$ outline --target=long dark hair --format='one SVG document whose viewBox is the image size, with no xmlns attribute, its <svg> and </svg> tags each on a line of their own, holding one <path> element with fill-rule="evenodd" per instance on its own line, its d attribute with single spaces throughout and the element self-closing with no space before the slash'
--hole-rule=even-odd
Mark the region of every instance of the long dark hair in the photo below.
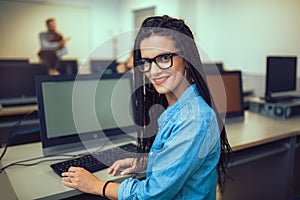
<svg viewBox="0 0 300 200">
<path fill-rule="evenodd" d="M 138 134 L 138 139 L 139 151 L 142 153 L 149 152 L 157 131 L 157 119 L 163 111 L 168 105 L 165 95 L 157 93 L 153 86 L 147 79 L 144 74 L 137 69 L 137 61 L 141 59 L 140 45 L 143 39 L 147 38 L 153 35 L 165 36 L 173 40 L 175 45 L 180 51 L 186 63 L 190 79 L 189 81 L 195 83 L 200 94 L 207 104 L 214 109 L 217 117 L 220 130 L 221 150 L 221 154 L 217 168 L 219 176 L 218 181 L 219 187 L 222 191 L 227 174 L 225 170 L 228 163 L 228 157 L 231 152 L 231 148 L 228 142 L 225 127 L 213 101 L 209 90 L 198 50 L 194 38 L 193 34 L 188 26 L 180 19 L 176 19 L 165 15 L 163 16 L 158 16 L 150 17 L 144 20 L 136 36 L 134 47 L 134 72 L 135 86 L 136 108 L 136 122 L 139 127 Z M 162 106 L 153 106 L 157 104 Z"/>
</svg>

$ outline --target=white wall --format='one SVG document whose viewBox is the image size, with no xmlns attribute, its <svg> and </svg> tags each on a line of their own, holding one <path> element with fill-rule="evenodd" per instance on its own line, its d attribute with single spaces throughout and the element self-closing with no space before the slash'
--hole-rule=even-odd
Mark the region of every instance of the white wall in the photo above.
<svg viewBox="0 0 300 200">
<path fill-rule="evenodd" d="M 39 40 L 38 36 L 39 32 L 46 30 L 45 20 L 50 17 L 55 17 L 57 20 L 58 30 L 66 37 L 71 37 L 68 47 L 69 52 L 68 57 L 76 58 L 87 53 L 91 46 L 91 42 L 87 40 L 81 44 L 76 41 L 82 40 L 81 38 L 91 38 L 91 23 L 90 25 L 91 18 L 89 14 L 89 7 L 59 5 L 47 3 L 35 3 L 11 1 L 0 1 L 0 26 L 1 28 L 0 33 L 1 37 L 0 41 L 1 45 L 0 52 L 0 57 L 21 57 L 28 58 L 33 62 L 38 60 L 37 53 L 40 47 L 39 44 Z M 76 13 L 82 20 L 77 20 L 73 17 Z"/>
<path fill-rule="evenodd" d="M 6 1 L 0 0 L 0 44 L 1 42 L 0 55 L 1 58 L 28 58 L 33 62 L 38 61 L 37 53 L 39 49 L 39 41 L 38 36 L 39 32 L 46 30 L 45 20 L 50 17 L 54 17 L 57 19 L 58 31 L 62 33 L 65 37 L 70 37 L 71 39 L 67 44 L 69 52 L 64 58 L 76 59 L 80 61 L 88 56 L 93 49 L 108 38 L 110 38 L 117 21 L 117 0 L 110 0 L 109 3 L 105 0 L 97 0 L 93 1 L 78 0 L 74 1 L 68 0 L 54 0 L 50 1 L 42 0 L 32 0 Z M 109 44 L 104 52 L 101 56 L 112 58 L 111 44 Z"/>
<path fill-rule="evenodd" d="M 265 74 L 265 55 L 298 55 L 298 65 L 300 65 L 300 0 L 186 0 L 109 0 L 51 0 L 0 0 L 0 45 L 0 57 L 29 57 L 32 61 L 37 59 L 36 53 L 39 47 L 37 35 L 40 31 L 45 29 L 44 20 L 50 16 L 57 17 L 58 27 L 63 34 L 72 38 L 68 45 L 70 52 L 66 57 L 75 57 L 79 59 L 85 59 L 93 49 L 100 47 L 101 51 L 96 56 L 107 58 L 115 57 L 114 46 L 118 46 L 117 55 L 132 47 L 134 37 L 112 41 L 113 37 L 133 30 L 133 11 L 154 6 L 158 15 L 167 14 L 171 16 L 183 18 L 193 31 L 197 42 L 203 51 L 202 56 L 203 60 L 223 61 L 227 68 L 240 68 L 246 73 Z M 297 74 L 300 78 L 300 69 Z"/>
<path fill-rule="evenodd" d="M 256 0 L 246 1 L 228 0 L 224 1 L 218 0 L 212 0 L 213 4 L 212 10 L 213 36 L 209 38 L 212 42 L 209 54 L 216 60 L 223 60 L 229 68 L 240 68 L 247 73 L 254 73 L 265 74 L 265 60 L 267 55 L 294 55 L 298 56 L 298 66 L 300 66 L 300 0 Z M 298 70 L 298 76 L 300 76 L 300 70 Z"/>
</svg>

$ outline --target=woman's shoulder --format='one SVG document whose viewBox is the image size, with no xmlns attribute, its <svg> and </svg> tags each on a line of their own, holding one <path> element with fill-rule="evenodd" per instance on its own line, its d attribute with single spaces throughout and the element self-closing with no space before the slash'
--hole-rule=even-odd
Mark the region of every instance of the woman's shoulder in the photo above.
<svg viewBox="0 0 300 200">
<path fill-rule="evenodd" d="M 213 110 L 204 100 L 201 96 L 197 96 L 186 103 L 182 108 L 180 114 L 183 116 L 180 116 L 186 119 L 186 120 L 190 119 L 191 120 L 198 120 L 209 119 L 215 115 Z"/>
</svg>

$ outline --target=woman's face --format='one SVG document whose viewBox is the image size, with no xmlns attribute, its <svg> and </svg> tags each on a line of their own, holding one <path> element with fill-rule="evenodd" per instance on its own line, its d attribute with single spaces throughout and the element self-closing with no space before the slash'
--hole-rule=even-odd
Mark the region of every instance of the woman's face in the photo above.
<svg viewBox="0 0 300 200">
<path fill-rule="evenodd" d="M 173 61 L 172 67 L 166 69 L 162 69 L 157 66 L 155 62 L 152 62 L 150 70 L 147 72 L 145 74 L 154 86 L 157 92 L 161 94 L 165 94 L 168 101 L 170 105 L 174 103 L 185 90 L 189 85 L 189 84 L 185 77 L 185 66 L 183 58 L 177 55 L 172 57 Z M 180 50 L 175 47 L 174 41 L 167 37 L 163 36 L 154 35 L 142 40 L 140 47 L 142 58 L 146 58 L 151 59 L 163 54 L 179 52 Z"/>
</svg>

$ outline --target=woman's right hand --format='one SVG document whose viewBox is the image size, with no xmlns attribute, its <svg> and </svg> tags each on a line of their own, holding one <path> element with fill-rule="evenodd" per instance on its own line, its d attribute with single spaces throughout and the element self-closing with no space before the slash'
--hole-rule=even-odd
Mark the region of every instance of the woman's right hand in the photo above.
<svg viewBox="0 0 300 200">
<path fill-rule="evenodd" d="M 127 175 L 132 173 L 135 172 L 136 166 L 136 158 L 124 158 L 126 159 L 118 160 L 112 165 L 112 166 L 108 168 L 108 173 L 114 175 L 114 176 L 119 174 L 123 175 Z"/>
</svg>

